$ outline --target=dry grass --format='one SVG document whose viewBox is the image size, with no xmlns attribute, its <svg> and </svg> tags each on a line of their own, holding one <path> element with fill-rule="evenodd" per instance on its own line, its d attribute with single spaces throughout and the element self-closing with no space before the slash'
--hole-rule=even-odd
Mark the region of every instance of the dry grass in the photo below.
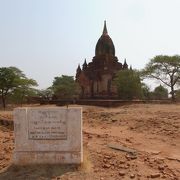
<svg viewBox="0 0 180 180">
<path fill-rule="evenodd" d="M 88 173 L 92 171 L 93 165 L 90 159 L 90 154 L 88 152 L 87 148 L 84 148 L 83 153 L 83 162 L 78 168 L 79 171 L 87 172 Z"/>
</svg>

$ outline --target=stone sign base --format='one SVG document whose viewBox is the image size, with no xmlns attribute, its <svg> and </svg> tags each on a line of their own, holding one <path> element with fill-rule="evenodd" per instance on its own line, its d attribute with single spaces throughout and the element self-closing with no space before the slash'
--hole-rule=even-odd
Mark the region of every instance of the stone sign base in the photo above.
<svg viewBox="0 0 180 180">
<path fill-rule="evenodd" d="M 81 153 L 73 152 L 37 152 L 15 152 L 14 155 L 14 164 L 60 164 L 78 164 L 82 162 L 82 155 Z"/>
<path fill-rule="evenodd" d="M 18 108 L 14 110 L 14 121 L 15 143 L 14 160 L 14 164 L 22 165 L 29 164 L 79 164 L 83 161 L 82 138 L 82 112 L 81 108 L 64 108 L 54 107 L 52 108 Z"/>
</svg>

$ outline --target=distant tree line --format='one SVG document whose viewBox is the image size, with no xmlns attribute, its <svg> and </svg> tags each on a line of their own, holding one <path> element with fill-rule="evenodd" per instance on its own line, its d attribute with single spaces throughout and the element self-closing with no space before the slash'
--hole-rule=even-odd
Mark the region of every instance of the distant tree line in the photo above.
<svg viewBox="0 0 180 180">
<path fill-rule="evenodd" d="M 144 69 L 140 70 L 131 70 L 133 69 L 119 71 L 116 75 L 113 82 L 116 85 L 119 99 L 130 99 L 128 100 L 137 99 L 145 99 L 149 100 L 154 99 L 160 99 L 158 100 L 168 99 L 168 95 L 170 95 L 172 100 L 180 99 L 180 56 L 177 55 L 173 56 L 167 56 L 159 55 L 150 60 L 147 64 Z M 19 69 L 15 67 L 0 67 L 0 97 L 2 105 L 5 110 L 7 102 L 12 103 L 20 104 L 27 103 L 30 98 L 34 97 L 49 101 L 53 99 L 61 99 L 78 98 L 80 93 L 78 84 L 77 84 L 72 76 L 63 75 L 58 77 L 55 77 L 52 83 L 52 86 L 46 89 L 40 90 L 34 88 L 38 86 L 37 82 L 33 79 L 29 78 Z M 143 81 L 145 79 L 155 79 L 159 81 L 160 85 L 156 87 L 152 92 L 150 89 Z M 169 93 L 167 88 L 171 91 Z"/>
</svg>

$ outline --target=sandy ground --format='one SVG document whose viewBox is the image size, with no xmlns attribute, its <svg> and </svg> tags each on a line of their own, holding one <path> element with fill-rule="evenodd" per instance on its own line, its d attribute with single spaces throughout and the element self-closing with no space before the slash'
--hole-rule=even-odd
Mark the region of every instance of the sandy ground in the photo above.
<svg viewBox="0 0 180 180">
<path fill-rule="evenodd" d="M 66 165 L 50 165 L 18 166 L 12 165 L 12 156 L 14 145 L 13 129 L 10 126 L 0 125 L 0 179 L 5 180 L 35 180 L 40 180 L 59 179 L 66 180 L 70 179 L 75 180 L 104 180 L 135 179 L 139 180 L 148 179 L 161 179 L 176 180 L 180 179 L 180 104 L 172 105 L 139 104 L 137 105 L 126 105 L 115 108 L 107 108 L 88 106 L 83 106 L 83 133 L 84 155 L 84 163 L 80 166 Z M 3 118 L 12 119 L 12 112 L 10 111 L 6 112 L 0 111 L 0 119 Z M 121 148 L 126 147 L 125 152 L 111 148 L 110 146 Z M 132 153 L 128 151 L 136 151 Z"/>
</svg>

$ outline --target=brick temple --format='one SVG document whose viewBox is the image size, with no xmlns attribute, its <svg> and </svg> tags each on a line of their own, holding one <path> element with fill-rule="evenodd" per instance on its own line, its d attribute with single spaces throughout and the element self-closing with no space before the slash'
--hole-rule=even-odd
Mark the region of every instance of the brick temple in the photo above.
<svg viewBox="0 0 180 180">
<path fill-rule="evenodd" d="M 125 59 L 123 64 L 119 62 L 118 63 L 118 59 L 115 55 L 115 47 L 112 40 L 108 34 L 107 28 L 106 26 L 106 22 L 105 20 L 102 34 L 97 43 L 95 49 L 95 55 L 90 63 L 87 64 L 86 59 L 85 59 L 84 63 L 81 69 L 80 64 L 78 67 L 76 73 L 76 80 L 79 84 L 81 89 L 81 98 L 113 98 L 117 97 L 117 90 L 116 86 L 112 83 L 113 79 L 118 71 L 125 69 L 129 69 Z"/>
</svg>

